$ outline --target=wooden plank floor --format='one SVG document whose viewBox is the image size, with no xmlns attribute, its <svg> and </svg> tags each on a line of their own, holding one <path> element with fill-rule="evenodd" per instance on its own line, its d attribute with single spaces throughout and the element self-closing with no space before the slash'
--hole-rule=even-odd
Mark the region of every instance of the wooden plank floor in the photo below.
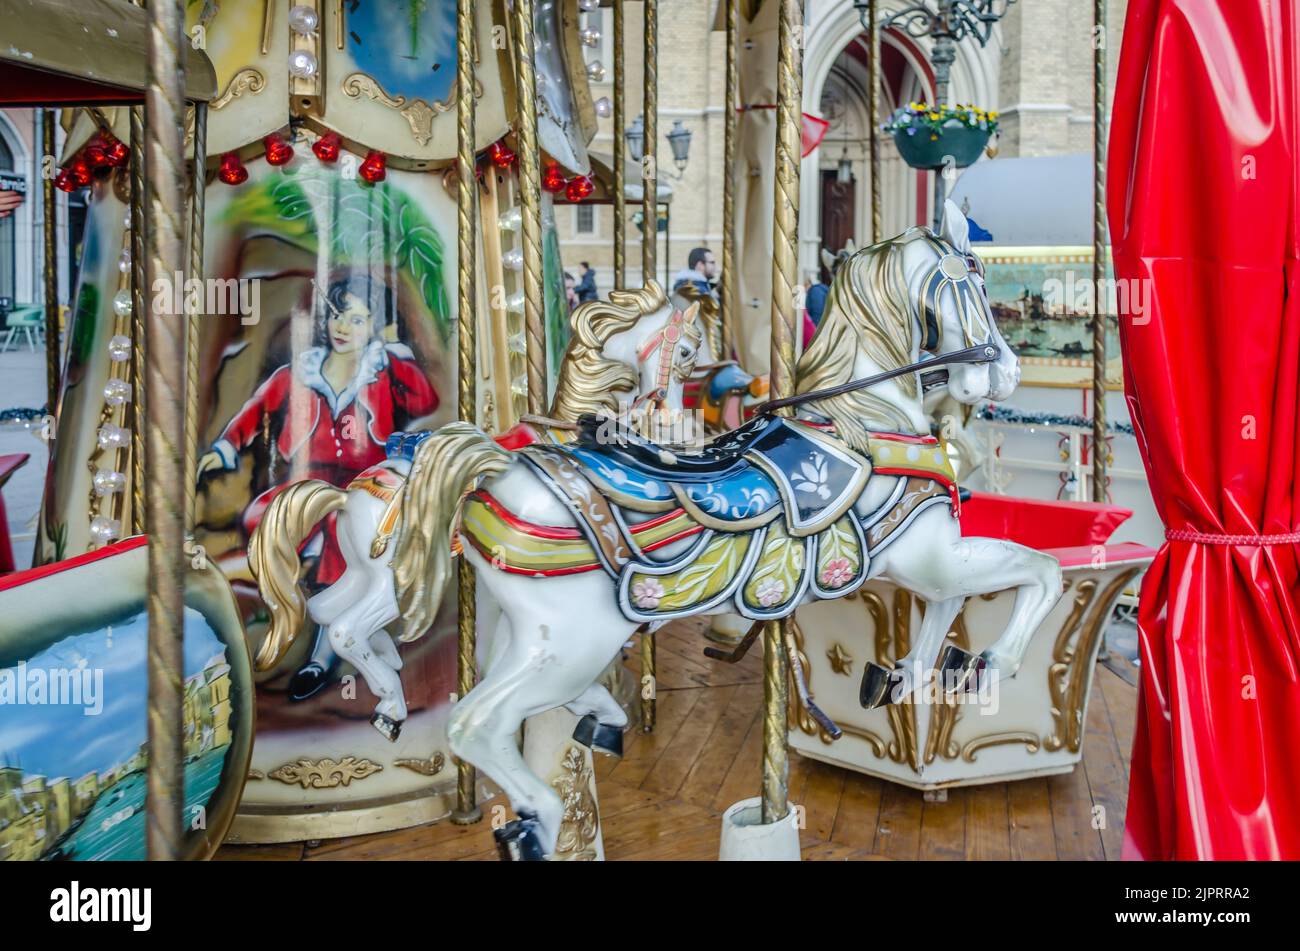
<svg viewBox="0 0 1300 951">
<path fill-rule="evenodd" d="M 790 796 L 807 811 L 802 838 L 804 860 L 1118 859 L 1122 840 L 1136 689 L 1107 667 L 1098 665 L 1090 702 L 1083 762 L 1069 775 L 950 790 L 947 802 L 926 802 L 917 791 L 791 754 Z M 730 667 L 702 657 L 701 621 L 683 621 L 659 633 L 658 724 L 654 734 L 628 731 L 622 760 L 597 756 L 598 795 L 608 860 L 716 860 L 722 811 L 734 802 L 758 794 L 761 750 L 761 652 L 757 646 L 741 663 Z M 216 855 L 217 860 L 496 860 L 489 824 L 459 827 L 445 821 L 430 826 L 325 842 L 311 849 L 300 843 L 270 846 L 225 846 Z"/>
</svg>

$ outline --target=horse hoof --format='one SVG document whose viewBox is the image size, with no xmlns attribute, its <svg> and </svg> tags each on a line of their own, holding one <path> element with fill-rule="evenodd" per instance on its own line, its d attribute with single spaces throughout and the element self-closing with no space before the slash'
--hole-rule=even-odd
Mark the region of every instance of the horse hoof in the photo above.
<svg viewBox="0 0 1300 951">
<path fill-rule="evenodd" d="M 597 752 L 618 758 L 623 757 L 623 730 L 599 723 L 594 715 L 588 714 L 580 719 L 573 733 L 573 740 Z"/>
<path fill-rule="evenodd" d="M 980 655 L 972 653 L 950 643 L 941 657 L 938 668 L 939 682 L 947 694 L 952 695 L 964 693 L 976 688 L 981 677 L 988 666 L 986 659 Z"/>
<path fill-rule="evenodd" d="M 294 673 L 288 685 L 288 694 L 291 702 L 301 702 L 318 693 L 330 681 L 329 673 L 324 666 L 315 661 L 311 661 Z"/>
<path fill-rule="evenodd" d="M 538 820 L 534 816 L 526 815 L 507 823 L 493 833 L 501 860 L 506 861 L 541 861 L 545 859 L 538 830 Z"/>
<path fill-rule="evenodd" d="M 380 713 L 375 713 L 369 721 L 389 742 L 396 742 L 400 735 L 402 722 Z"/>
<path fill-rule="evenodd" d="M 867 662 L 860 687 L 860 705 L 866 709 L 873 709 L 895 702 L 893 695 L 895 688 L 901 685 L 903 681 L 902 671 L 898 669 L 889 669 L 873 662 Z"/>
</svg>

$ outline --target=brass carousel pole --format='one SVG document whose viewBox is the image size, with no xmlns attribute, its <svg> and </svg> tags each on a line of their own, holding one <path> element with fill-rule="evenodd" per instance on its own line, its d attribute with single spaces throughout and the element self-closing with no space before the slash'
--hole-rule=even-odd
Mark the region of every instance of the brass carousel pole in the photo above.
<svg viewBox="0 0 1300 951">
<path fill-rule="evenodd" d="M 867 14 L 868 54 L 868 70 L 870 89 L 868 93 L 869 150 L 871 201 L 871 244 L 876 244 L 882 239 L 879 128 L 879 105 L 881 41 L 877 18 L 877 0 L 868 0 Z"/>
<path fill-rule="evenodd" d="M 527 406 L 529 414 L 544 415 L 547 388 L 545 331 L 544 327 L 540 192 L 540 156 L 537 137 L 536 86 L 533 0 L 514 0 L 513 15 L 518 111 L 518 138 L 520 204 L 522 215 L 523 285 L 527 372 Z"/>
<path fill-rule="evenodd" d="M 722 0 L 726 5 L 726 57 L 724 141 L 723 243 L 721 285 L 720 289 L 722 352 L 714 355 L 716 360 L 727 360 L 734 348 L 734 329 L 737 321 L 736 304 L 737 299 L 735 198 L 736 182 L 735 162 L 738 119 L 738 68 L 737 45 L 739 0 Z"/>
<path fill-rule="evenodd" d="M 132 311 L 131 330 L 132 350 L 130 374 L 132 391 L 131 462 L 131 531 L 133 535 L 145 532 L 145 448 L 146 390 L 144 376 L 145 350 L 145 250 L 144 123 L 144 106 L 132 106 L 129 112 L 130 146 L 130 207 L 129 211 Z M 137 5 L 143 5 L 142 0 L 136 0 Z"/>
<path fill-rule="evenodd" d="M 644 143 L 642 166 L 643 200 L 642 245 L 642 285 L 646 286 L 655 277 L 657 242 L 657 111 L 658 89 L 657 80 L 658 0 L 644 0 L 644 59 L 643 63 L 644 103 L 643 115 Z M 656 722 L 657 666 L 655 637 L 646 629 L 640 636 L 641 658 L 641 726 L 644 733 L 652 732 Z"/>
<path fill-rule="evenodd" d="M 776 400 L 793 394 L 795 353 L 799 190 L 801 151 L 802 62 L 799 38 L 802 31 L 803 13 L 801 0 L 780 0 L 778 58 L 777 114 L 771 328 L 771 393 Z M 791 620 L 767 621 L 764 628 L 764 717 L 762 783 L 762 822 L 772 824 L 788 814 L 787 675 L 784 649 Z"/>
<path fill-rule="evenodd" d="M 59 394 L 60 351 L 57 252 L 57 204 L 53 177 L 45 177 L 43 181 L 44 255 L 44 296 L 46 329 L 47 415 L 52 417 L 56 414 Z M 47 156 L 55 156 L 55 120 L 53 108 L 47 108 L 42 111 L 42 153 Z M 53 426 L 49 430 L 53 434 Z"/>
<path fill-rule="evenodd" d="M 474 62 L 475 0 L 457 0 L 457 90 L 458 324 L 458 415 L 461 420 L 475 422 L 477 418 L 476 389 L 476 211 Z M 473 689 L 476 678 L 476 641 L 475 576 L 473 566 L 462 556 L 458 566 L 458 697 L 464 697 Z M 451 820 L 457 824 L 470 824 L 483 818 L 476 801 L 476 770 L 470 763 L 457 759 L 457 805 Z"/>
<path fill-rule="evenodd" d="M 146 448 L 151 489 L 146 500 L 146 530 L 148 534 L 148 676 L 147 855 L 152 860 L 175 860 L 180 852 L 184 782 L 181 726 L 182 714 L 184 500 L 170 490 L 191 474 L 181 471 L 186 429 L 183 412 L 186 356 L 184 316 L 151 307 L 146 317 L 148 360 L 143 373 L 151 401 L 146 422 Z M 184 116 L 182 46 L 184 39 L 184 4 L 179 0 L 154 0 L 149 4 L 148 81 L 145 96 L 146 124 L 147 284 L 151 288 L 155 280 L 171 281 L 184 265 Z"/>
<path fill-rule="evenodd" d="M 1093 61 L 1094 83 L 1094 151 L 1093 268 L 1094 312 L 1092 328 L 1093 388 L 1092 497 L 1095 502 L 1105 502 L 1107 497 L 1106 474 L 1107 467 L 1106 378 L 1107 344 L 1106 336 L 1107 308 L 1102 292 L 1105 270 L 1106 237 L 1105 188 L 1106 53 L 1105 44 L 1106 0 L 1094 0 L 1094 56 Z"/>
<path fill-rule="evenodd" d="M 643 203 L 642 253 L 642 285 L 646 286 L 655 276 L 657 252 L 657 115 L 658 87 L 657 81 L 658 0 L 643 0 L 644 12 L 644 54 L 643 71 L 644 93 L 644 147 L 642 163 Z"/>
<path fill-rule="evenodd" d="M 185 422 L 185 454 L 183 467 L 185 492 L 185 524 L 191 540 L 196 520 L 197 472 L 198 447 L 200 438 L 198 416 L 200 386 L 199 381 L 200 335 L 202 315 L 200 309 L 186 317 L 187 331 Z M 193 166 L 189 248 L 189 277 L 202 282 L 204 275 L 204 230 L 205 214 L 207 103 L 200 102 L 194 104 L 194 125 Z"/>
<path fill-rule="evenodd" d="M 613 0 L 613 51 L 614 71 L 613 112 L 614 145 L 613 152 L 614 195 L 613 208 L 614 250 L 614 287 L 621 289 L 626 287 L 626 198 L 625 194 L 626 168 L 625 152 L 621 145 L 621 137 L 625 118 L 625 99 L 626 79 L 624 49 L 624 0 Z"/>
</svg>

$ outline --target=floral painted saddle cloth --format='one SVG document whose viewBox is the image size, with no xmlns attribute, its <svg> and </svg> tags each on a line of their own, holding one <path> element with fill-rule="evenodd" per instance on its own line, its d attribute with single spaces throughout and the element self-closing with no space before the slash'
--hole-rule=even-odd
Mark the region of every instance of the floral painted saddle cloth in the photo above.
<svg viewBox="0 0 1300 951">
<path fill-rule="evenodd" d="M 518 455 L 575 515 L 578 527 L 536 526 L 511 513 L 485 489 L 471 494 L 463 510 L 463 529 L 470 542 L 500 570 L 543 577 L 603 569 L 616 583 L 620 609 L 631 621 L 653 621 L 700 613 L 724 605 L 754 620 L 785 616 L 806 596 L 836 598 L 857 589 L 867 576 L 873 532 L 879 546 L 923 508 L 946 499 L 946 489 L 933 479 L 903 478 L 877 517 L 863 519 L 853 508 L 871 473 L 871 463 L 825 432 L 792 419 L 759 417 L 692 456 L 676 455 L 630 433 L 614 434 L 607 423 L 585 420 L 573 442 L 529 444 Z"/>
</svg>

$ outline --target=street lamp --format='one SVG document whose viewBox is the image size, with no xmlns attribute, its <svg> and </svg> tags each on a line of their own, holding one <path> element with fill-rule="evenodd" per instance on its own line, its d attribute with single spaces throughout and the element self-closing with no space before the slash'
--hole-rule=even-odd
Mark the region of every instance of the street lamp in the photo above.
<svg viewBox="0 0 1300 951">
<path fill-rule="evenodd" d="M 918 0 L 885 18 L 879 25 L 879 32 L 893 28 L 917 39 L 928 37 L 933 40 L 931 56 L 935 74 L 935 105 L 946 106 L 952 65 L 955 60 L 955 44 L 967 38 L 974 38 L 983 48 L 991 37 L 993 28 L 1016 0 Z M 936 172 L 935 185 L 935 228 L 941 220 L 944 188 L 942 175 Z M 853 0 L 864 29 L 871 30 L 871 0 Z M 870 38 L 872 44 L 878 44 L 878 35 Z"/>
<path fill-rule="evenodd" d="M 689 159 L 689 152 L 692 135 L 691 130 L 685 128 L 680 120 L 676 120 L 671 131 L 667 135 L 670 146 L 679 175 L 684 175 L 684 171 Z"/>
</svg>

